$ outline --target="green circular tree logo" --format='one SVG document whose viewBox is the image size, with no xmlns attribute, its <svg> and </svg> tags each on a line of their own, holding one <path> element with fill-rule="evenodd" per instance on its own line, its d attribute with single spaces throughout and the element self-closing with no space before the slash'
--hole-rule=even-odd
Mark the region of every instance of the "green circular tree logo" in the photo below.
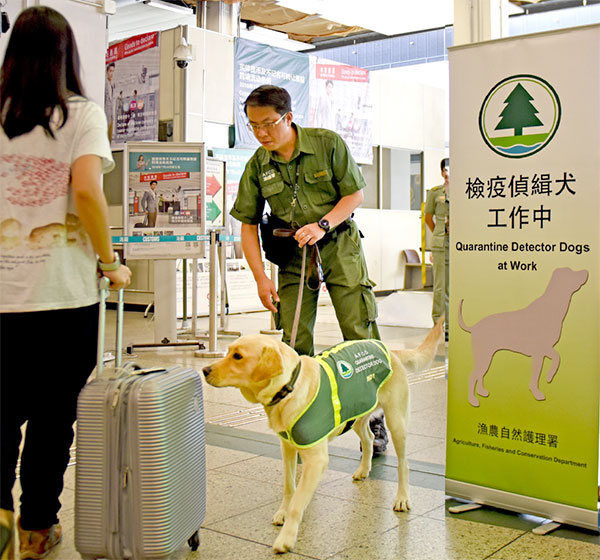
<svg viewBox="0 0 600 560">
<path fill-rule="evenodd" d="M 502 156 L 510 158 L 521 158 L 530 156 L 540 151 L 552 140 L 559 126 L 561 115 L 560 100 L 554 88 L 542 78 L 527 74 L 521 74 L 506 78 L 498 83 L 489 91 L 482 104 L 479 115 L 479 128 L 485 142 L 492 150 Z"/>
</svg>

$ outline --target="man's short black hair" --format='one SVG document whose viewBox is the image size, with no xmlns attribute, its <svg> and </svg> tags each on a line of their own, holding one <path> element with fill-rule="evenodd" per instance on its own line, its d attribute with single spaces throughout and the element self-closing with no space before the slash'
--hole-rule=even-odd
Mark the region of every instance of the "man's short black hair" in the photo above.
<svg viewBox="0 0 600 560">
<path fill-rule="evenodd" d="M 283 88 L 271 85 L 262 85 L 252 91 L 244 102 L 244 111 L 247 115 L 247 106 L 258 107 L 273 107 L 276 112 L 282 116 L 286 113 L 291 111 L 291 98 L 288 92 Z"/>
<path fill-rule="evenodd" d="M 150 185 L 155 184 L 157 185 L 157 181 L 155 180 L 151 180 L 153 181 L 150 181 L 149 185 L 150 183 Z"/>
<path fill-rule="evenodd" d="M 444 169 L 449 167 L 449 158 L 443 158 L 440 163 L 440 168 L 443 173 Z"/>
</svg>

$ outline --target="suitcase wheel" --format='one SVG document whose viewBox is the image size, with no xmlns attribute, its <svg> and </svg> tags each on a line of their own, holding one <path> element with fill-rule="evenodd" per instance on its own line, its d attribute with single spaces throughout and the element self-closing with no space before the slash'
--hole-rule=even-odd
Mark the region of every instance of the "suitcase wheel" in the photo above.
<svg viewBox="0 0 600 560">
<path fill-rule="evenodd" d="M 196 531 L 187 541 L 192 551 L 196 551 L 199 547 L 200 543 L 200 538 L 199 531 Z"/>
</svg>

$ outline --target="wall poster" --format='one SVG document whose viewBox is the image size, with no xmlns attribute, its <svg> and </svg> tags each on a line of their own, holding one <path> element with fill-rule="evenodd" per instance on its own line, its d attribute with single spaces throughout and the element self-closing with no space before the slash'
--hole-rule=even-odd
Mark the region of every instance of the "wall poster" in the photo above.
<svg viewBox="0 0 600 560">
<path fill-rule="evenodd" d="M 309 126 L 329 129 L 338 133 L 344 139 L 356 161 L 363 164 L 372 164 L 373 151 L 372 146 L 372 104 L 369 71 L 361 68 L 342 64 L 310 55 L 311 68 Z"/>
<path fill-rule="evenodd" d="M 235 145 L 239 148 L 257 148 L 261 146 L 247 126 L 247 121 L 244 111 L 244 101 L 255 88 L 266 84 L 275 85 L 286 89 L 291 96 L 294 121 L 301 126 L 306 126 L 309 102 L 309 59 L 307 55 L 261 44 L 236 37 L 234 60 L 234 105 Z"/>
<path fill-rule="evenodd" d="M 112 150 L 121 149 L 126 142 L 146 140 L 152 141 L 158 140 L 159 67 L 160 61 L 159 32 L 154 32 L 132 37 L 109 46 L 106 56 L 104 108 L 107 119 Z"/>
</svg>

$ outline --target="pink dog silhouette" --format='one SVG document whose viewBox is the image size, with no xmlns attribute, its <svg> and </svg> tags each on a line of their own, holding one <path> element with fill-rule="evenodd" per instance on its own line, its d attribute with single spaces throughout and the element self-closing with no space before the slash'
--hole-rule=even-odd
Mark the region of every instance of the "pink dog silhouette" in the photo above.
<svg viewBox="0 0 600 560">
<path fill-rule="evenodd" d="M 572 295 L 586 283 L 588 276 L 588 270 L 573 271 L 569 268 L 559 268 L 554 270 L 545 292 L 526 307 L 522 309 L 489 315 L 470 327 L 465 324 L 462 315 L 462 299 L 459 304 L 458 321 L 461 328 L 471 333 L 472 349 L 474 363 L 469 382 L 469 403 L 475 407 L 479 407 L 479 400 L 475 394 L 476 388 L 479 395 L 483 397 L 489 396 L 489 391 L 484 387 L 483 380 L 489 368 L 494 355 L 500 350 L 508 350 L 532 357 L 532 372 L 529 387 L 536 400 L 545 400 L 544 394 L 540 391 L 538 386 L 544 360 L 546 356 L 553 362 L 547 373 L 547 383 L 552 382 L 560 363 L 560 356 L 554 348 L 561 335 L 563 322 L 569 307 Z"/>
</svg>

